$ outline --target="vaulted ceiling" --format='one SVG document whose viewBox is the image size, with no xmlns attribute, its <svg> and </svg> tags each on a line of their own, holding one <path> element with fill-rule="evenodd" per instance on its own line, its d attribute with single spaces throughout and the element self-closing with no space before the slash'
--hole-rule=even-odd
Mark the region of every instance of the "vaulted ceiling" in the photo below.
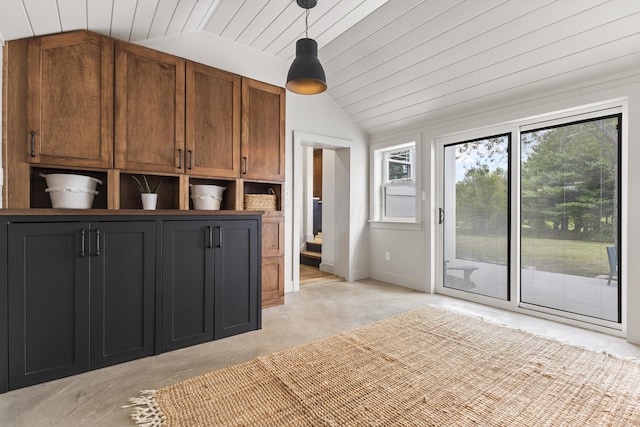
<svg viewBox="0 0 640 427">
<path fill-rule="evenodd" d="M 374 135 L 421 123 L 433 122 L 498 105 L 504 106 L 519 99 L 608 76 L 640 73 L 640 0 L 318 0 L 318 4 L 309 14 L 309 37 L 317 39 L 329 86 L 328 93 L 368 134 Z M 295 41 L 304 34 L 304 11 L 292 0 L 2 0 L 0 7 L 0 38 L 8 40 L 77 29 L 87 29 L 120 39 L 136 42 L 202 31 L 248 46 L 290 62 L 295 52 Z"/>
</svg>

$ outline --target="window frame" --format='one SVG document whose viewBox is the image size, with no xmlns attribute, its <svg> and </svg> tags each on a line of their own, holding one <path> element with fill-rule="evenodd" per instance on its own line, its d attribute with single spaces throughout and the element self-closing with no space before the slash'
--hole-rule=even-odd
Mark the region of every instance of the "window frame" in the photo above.
<svg viewBox="0 0 640 427">
<path fill-rule="evenodd" d="M 370 189 L 370 208 L 369 223 L 375 226 L 408 227 L 414 227 L 421 224 L 421 208 L 423 199 L 421 188 L 421 147 L 422 143 L 420 134 L 391 140 L 376 144 L 370 146 L 370 168 L 371 172 Z M 413 187 L 415 191 L 415 215 L 411 217 L 404 217 L 386 216 L 385 196 L 386 188 L 397 187 Z M 411 172 L 411 179 L 389 182 L 387 154 L 413 146 L 413 164 Z"/>
</svg>

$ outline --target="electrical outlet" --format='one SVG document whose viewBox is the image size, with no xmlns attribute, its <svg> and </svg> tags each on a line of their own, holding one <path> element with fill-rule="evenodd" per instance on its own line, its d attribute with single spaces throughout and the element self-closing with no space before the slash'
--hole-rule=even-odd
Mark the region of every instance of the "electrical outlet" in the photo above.
<svg viewBox="0 0 640 427">
<path fill-rule="evenodd" d="M 385 261 L 389 262 L 391 259 L 390 252 L 385 252 L 384 256 L 385 260 Z"/>
</svg>

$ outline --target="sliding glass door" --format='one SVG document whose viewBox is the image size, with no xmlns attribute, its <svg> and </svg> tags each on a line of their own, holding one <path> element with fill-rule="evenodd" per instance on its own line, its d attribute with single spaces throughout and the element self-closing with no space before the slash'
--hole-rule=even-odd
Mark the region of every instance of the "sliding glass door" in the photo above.
<svg viewBox="0 0 640 427">
<path fill-rule="evenodd" d="M 536 123 L 509 123 L 509 133 L 471 139 L 446 138 L 442 144 L 442 197 L 439 215 L 442 261 L 438 289 L 442 292 L 499 306 L 538 311 L 619 330 L 622 320 L 622 289 L 620 281 L 621 156 L 622 116 L 618 107 L 596 112 L 587 112 L 569 117 L 559 117 Z"/>
<path fill-rule="evenodd" d="M 443 287 L 505 300 L 509 299 L 508 265 L 509 257 L 509 156 L 510 134 L 506 134 L 487 138 L 446 145 L 444 149 L 444 207 L 440 212 L 440 222 L 443 227 Z"/>
<path fill-rule="evenodd" d="M 619 161 L 620 141 L 620 115 L 615 115 L 548 127 L 529 129 L 521 132 L 520 157 L 521 183 L 521 302 L 537 306 L 620 323 L 620 290 L 618 272 L 619 249 L 620 171 Z"/>
</svg>

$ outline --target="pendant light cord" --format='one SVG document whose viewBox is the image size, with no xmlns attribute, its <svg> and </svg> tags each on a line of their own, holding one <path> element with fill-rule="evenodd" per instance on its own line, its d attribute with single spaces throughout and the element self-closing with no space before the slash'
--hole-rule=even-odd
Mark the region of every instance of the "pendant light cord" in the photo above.
<svg viewBox="0 0 640 427">
<path fill-rule="evenodd" d="M 305 20 L 305 37 L 308 38 L 308 18 L 310 11 L 309 9 L 306 9 Z"/>
</svg>

